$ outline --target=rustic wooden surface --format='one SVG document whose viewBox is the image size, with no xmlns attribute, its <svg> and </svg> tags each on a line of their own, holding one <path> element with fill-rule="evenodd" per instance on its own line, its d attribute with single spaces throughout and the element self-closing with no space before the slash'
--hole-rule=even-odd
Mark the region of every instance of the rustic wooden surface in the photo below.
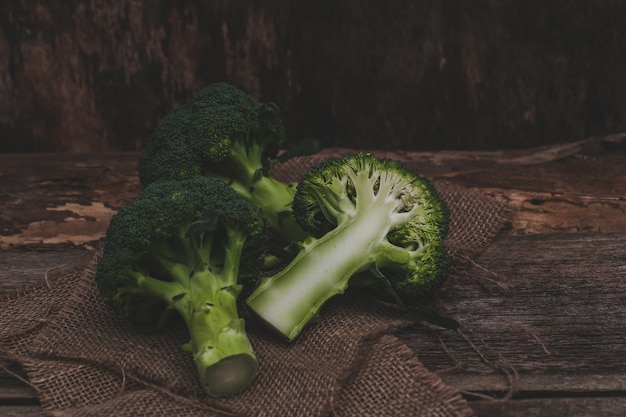
<svg viewBox="0 0 626 417">
<path fill-rule="evenodd" d="M 459 332 L 425 326 L 399 334 L 429 369 L 440 374 L 446 384 L 461 389 L 478 416 L 626 416 L 626 331 L 626 170 L 626 134 L 608 137 L 556 146 L 515 151 L 471 152 L 414 152 L 380 153 L 402 159 L 425 175 L 446 179 L 486 194 L 510 207 L 511 217 L 502 234 L 475 260 L 475 264 L 457 275 L 441 292 L 439 305 L 463 324 Z M 40 281 L 48 271 L 90 251 L 95 240 L 101 237 L 113 212 L 134 197 L 140 188 L 136 175 L 136 153 L 94 155 L 0 155 L 0 294 Z M 36 393 L 23 379 L 19 368 L 13 364 L 0 362 L 0 415 L 29 415 L 39 411 Z"/>
<path fill-rule="evenodd" d="M 120 0 L 55 2 L 38 0 L 0 1 L 0 152 L 83 152 L 139 150 L 158 121 L 177 104 L 186 101 L 205 84 L 228 80 L 257 98 L 279 104 L 292 141 L 315 137 L 328 146 L 366 147 L 373 149 L 496 149 L 562 142 L 626 130 L 626 24 L 626 2 L 618 0 L 554 0 L 547 2 L 523 2 L 512 0 L 453 2 L 443 0 L 383 2 L 376 0 L 313 1 L 277 0 L 258 2 L 189 0 L 185 2 Z"/>
</svg>

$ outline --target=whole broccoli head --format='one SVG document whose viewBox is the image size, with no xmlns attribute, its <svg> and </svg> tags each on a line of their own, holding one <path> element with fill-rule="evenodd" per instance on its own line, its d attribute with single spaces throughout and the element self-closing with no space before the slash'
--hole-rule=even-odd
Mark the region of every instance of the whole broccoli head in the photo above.
<svg viewBox="0 0 626 417">
<path fill-rule="evenodd" d="M 338 160 L 329 160 L 311 168 L 299 183 L 293 205 L 294 214 L 299 221 L 313 236 L 303 241 L 299 252 L 287 266 L 274 276 L 264 279 L 247 300 L 247 304 L 256 314 L 290 340 L 296 337 L 330 297 L 345 292 L 350 279 L 367 271 L 390 285 L 402 302 L 414 304 L 433 292 L 447 277 L 449 270 L 448 254 L 444 242 L 448 230 L 449 211 L 430 182 L 407 169 L 397 161 L 377 158 L 369 154 L 361 153 Z"/>
<path fill-rule="evenodd" d="M 284 183 L 269 176 L 269 171 L 285 139 L 285 131 L 277 106 L 271 103 L 259 103 L 240 89 L 225 82 L 206 86 L 190 101 L 181 105 L 165 116 L 152 134 L 148 143 L 141 153 L 139 160 L 139 177 L 143 187 L 157 180 L 187 178 L 197 175 L 218 178 L 228 183 L 237 193 L 263 210 L 272 229 L 289 241 L 301 239 L 306 235 L 292 217 L 290 206 L 295 193 L 295 183 Z"/>
<path fill-rule="evenodd" d="M 242 280 L 248 275 L 252 281 L 259 256 L 259 248 L 265 240 L 267 226 L 260 209 L 245 201 L 221 180 L 197 176 L 179 181 L 167 180 L 153 182 L 130 204 L 122 208 L 112 218 L 104 240 L 103 254 L 97 265 L 95 280 L 104 301 L 118 313 L 141 329 L 158 329 L 169 314 L 176 311 L 185 322 L 191 335 L 189 345 L 204 389 L 209 395 L 222 396 L 237 393 L 249 385 L 257 373 L 257 361 L 244 328 L 244 321 L 239 317 L 236 302 L 242 288 Z"/>
</svg>

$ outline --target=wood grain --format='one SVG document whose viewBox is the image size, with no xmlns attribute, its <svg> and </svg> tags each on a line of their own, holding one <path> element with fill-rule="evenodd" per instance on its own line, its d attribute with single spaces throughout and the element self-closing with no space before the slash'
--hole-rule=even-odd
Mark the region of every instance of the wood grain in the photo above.
<svg viewBox="0 0 626 417">
<path fill-rule="evenodd" d="M 370 151 L 377 156 L 397 158 L 422 175 L 445 179 L 488 195 L 512 208 L 511 222 L 505 233 L 626 232 L 626 134 L 601 138 L 557 146 L 510 152 L 467 152 L 453 153 Z M 1 156 L 0 183 L 0 250 L 23 245 L 44 247 L 61 244 L 78 245 L 89 243 L 102 237 L 112 214 L 123 205 L 131 201 L 141 188 L 136 174 L 138 153 L 108 153 L 99 155 L 28 154 Z M 320 158 L 354 152 L 344 148 L 333 148 L 322 151 Z"/>
<path fill-rule="evenodd" d="M 210 82 L 229 81 L 264 101 L 273 101 L 281 107 L 292 141 L 314 137 L 331 146 L 377 149 L 500 149 L 577 140 L 591 134 L 605 134 L 626 129 L 625 27 L 618 18 L 626 14 L 626 3 L 619 1 L 554 1 L 537 3 L 502 0 L 495 2 L 460 2 L 432 1 L 385 3 L 375 0 L 357 0 L 304 2 L 280 0 L 262 2 L 194 1 L 152 1 L 44 2 L 37 0 L 0 2 L 0 58 L 0 113 L 1 151 L 91 152 L 139 149 L 165 114 Z"/>
<path fill-rule="evenodd" d="M 608 392 L 626 392 L 626 334 L 623 329 L 626 312 L 624 305 L 626 290 L 626 234 L 559 234 L 524 236 L 502 236 L 492 243 L 476 261 L 477 265 L 455 276 L 442 291 L 439 301 L 448 308 L 444 312 L 458 320 L 464 325 L 459 332 L 433 329 L 429 332 L 411 331 L 403 335 L 428 369 L 441 371 L 445 381 L 464 390 L 477 390 L 481 392 L 506 391 L 510 384 L 505 373 L 516 374 L 513 387 L 522 393 L 554 391 L 574 392 L 591 389 Z M 480 357 L 481 351 L 491 363 Z"/>
</svg>

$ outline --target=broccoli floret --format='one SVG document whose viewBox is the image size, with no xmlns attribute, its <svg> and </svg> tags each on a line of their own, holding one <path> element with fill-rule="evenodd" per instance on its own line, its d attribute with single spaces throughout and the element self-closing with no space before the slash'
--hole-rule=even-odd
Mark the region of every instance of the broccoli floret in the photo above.
<svg viewBox="0 0 626 417">
<path fill-rule="evenodd" d="M 237 193 L 263 210 L 271 228 L 288 241 L 298 240 L 306 236 L 291 214 L 291 205 L 296 189 L 296 183 L 284 183 L 269 176 L 269 172 L 285 139 L 285 131 L 277 106 L 271 103 L 260 103 L 236 87 L 225 83 L 219 83 L 206 86 L 190 101 L 177 107 L 163 119 L 152 134 L 148 143 L 141 153 L 139 160 L 139 177 L 143 186 L 160 179 L 181 179 L 199 175 L 222 179 L 229 184 Z"/>
<path fill-rule="evenodd" d="M 434 291 L 445 280 L 449 269 L 448 254 L 444 244 L 449 222 L 449 211 L 430 182 L 407 169 L 397 161 L 377 158 L 368 154 L 360 153 L 337 160 L 328 160 L 311 168 L 299 183 L 293 205 L 294 215 L 312 235 L 301 243 L 299 252 L 287 266 L 275 275 L 264 279 L 246 301 L 248 305 L 257 315 L 289 340 L 293 340 L 318 313 L 323 304 L 330 298 L 345 291 L 351 278 L 368 272 L 389 284 L 402 302 L 415 304 Z"/>
<path fill-rule="evenodd" d="M 189 331 L 190 341 L 186 348 L 191 351 L 204 390 L 211 396 L 226 396 L 239 392 L 251 383 L 257 372 L 257 360 L 245 330 L 243 320 L 238 314 L 237 299 L 246 280 L 254 283 L 262 247 L 267 234 L 266 222 L 259 208 L 245 201 L 221 180 L 198 176 L 178 181 L 170 180 L 156 181 L 147 186 L 132 203 L 120 209 L 112 218 L 104 240 L 103 254 L 96 268 L 95 281 L 104 301 L 118 313 L 139 328 L 158 330 L 169 316 L 176 313 L 183 319 Z"/>
</svg>

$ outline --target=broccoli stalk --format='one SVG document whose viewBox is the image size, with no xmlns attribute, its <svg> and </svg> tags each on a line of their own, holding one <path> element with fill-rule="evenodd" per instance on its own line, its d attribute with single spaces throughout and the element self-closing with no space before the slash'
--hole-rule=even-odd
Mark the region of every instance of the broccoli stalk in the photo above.
<svg viewBox="0 0 626 417">
<path fill-rule="evenodd" d="M 370 155 L 362 154 L 326 162 L 310 169 L 299 184 L 293 205 L 296 218 L 311 231 L 321 236 L 304 240 L 296 257 L 283 269 L 275 275 L 264 279 L 246 301 L 249 307 L 262 319 L 290 341 L 299 335 L 304 327 L 315 317 L 328 299 L 345 291 L 352 277 L 365 271 L 374 271 L 377 277 L 388 278 L 397 293 L 406 300 L 414 301 L 422 297 L 440 284 L 447 273 L 447 253 L 443 244 L 448 224 L 448 211 L 428 181 L 407 170 L 395 161 L 378 159 Z"/>
<path fill-rule="evenodd" d="M 95 279 L 104 300 L 117 312 L 141 329 L 160 329 L 171 312 L 177 312 L 185 323 L 189 332 L 190 340 L 186 347 L 193 357 L 203 389 L 211 396 L 226 396 L 240 392 L 251 383 L 257 372 L 257 360 L 245 330 L 244 321 L 238 315 L 237 300 L 247 276 L 252 276 L 256 272 L 258 252 L 254 244 L 265 240 L 266 224 L 260 210 L 236 195 L 233 190 L 220 180 L 201 177 L 178 181 L 158 181 L 151 184 L 129 205 L 123 208 L 112 218 L 105 240 L 103 256 L 98 264 Z"/>
<path fill-rule="evenodd" d="M 259 144 L 253 143 L 245 146 L 241 143 L 233 143 L 231 149 L 231 157 L 222 161 L 223 167 L 221 171 L 203 171 L 203 175 L 219 178 L 226 182 L 243 198 L 261 208 L 268 222 L 269 227 L 288 242 L 304 238 L 306 234 L 291 213 L 291 207 L 296 191 L 296 183 L 285 183 L 265 174 L 263 159 L 263 149 Z"/>
<path fill-rule="evenodd" d="M 169 300 L 169 307 L 179 313 L 189 329 L 190 341 L 186 348 L 192 355 L 197 368 L 200 381 L 206 392 L 214 396 L 228 395 L 237 392 L 254 378 L 257 367 L 255 355 L 245 331 L 244 320 L 238 317 L 237 299 L 243 286 L 237 283 L 239 272 L 239 261 L 247 237 L 241 230 L 226 230 L 224 242 L 214 242 L 210 239 L 204 239 L 200 242 L 183 234 L 178 235 L 170 244 L 177 244 L 187 252 L 183 258 L 194 260 L 192 265 L 174 263 L 161 256 L 160 261 L 168 272 L 173 281 L 167 282 L 144 275 L 139 279 L 139 288 L 154 296 Z M 210 259 L 215 244 L 224 246 L 223 265 L 220 269 L 211 267 L 215 262 Z"/>
</svg>

